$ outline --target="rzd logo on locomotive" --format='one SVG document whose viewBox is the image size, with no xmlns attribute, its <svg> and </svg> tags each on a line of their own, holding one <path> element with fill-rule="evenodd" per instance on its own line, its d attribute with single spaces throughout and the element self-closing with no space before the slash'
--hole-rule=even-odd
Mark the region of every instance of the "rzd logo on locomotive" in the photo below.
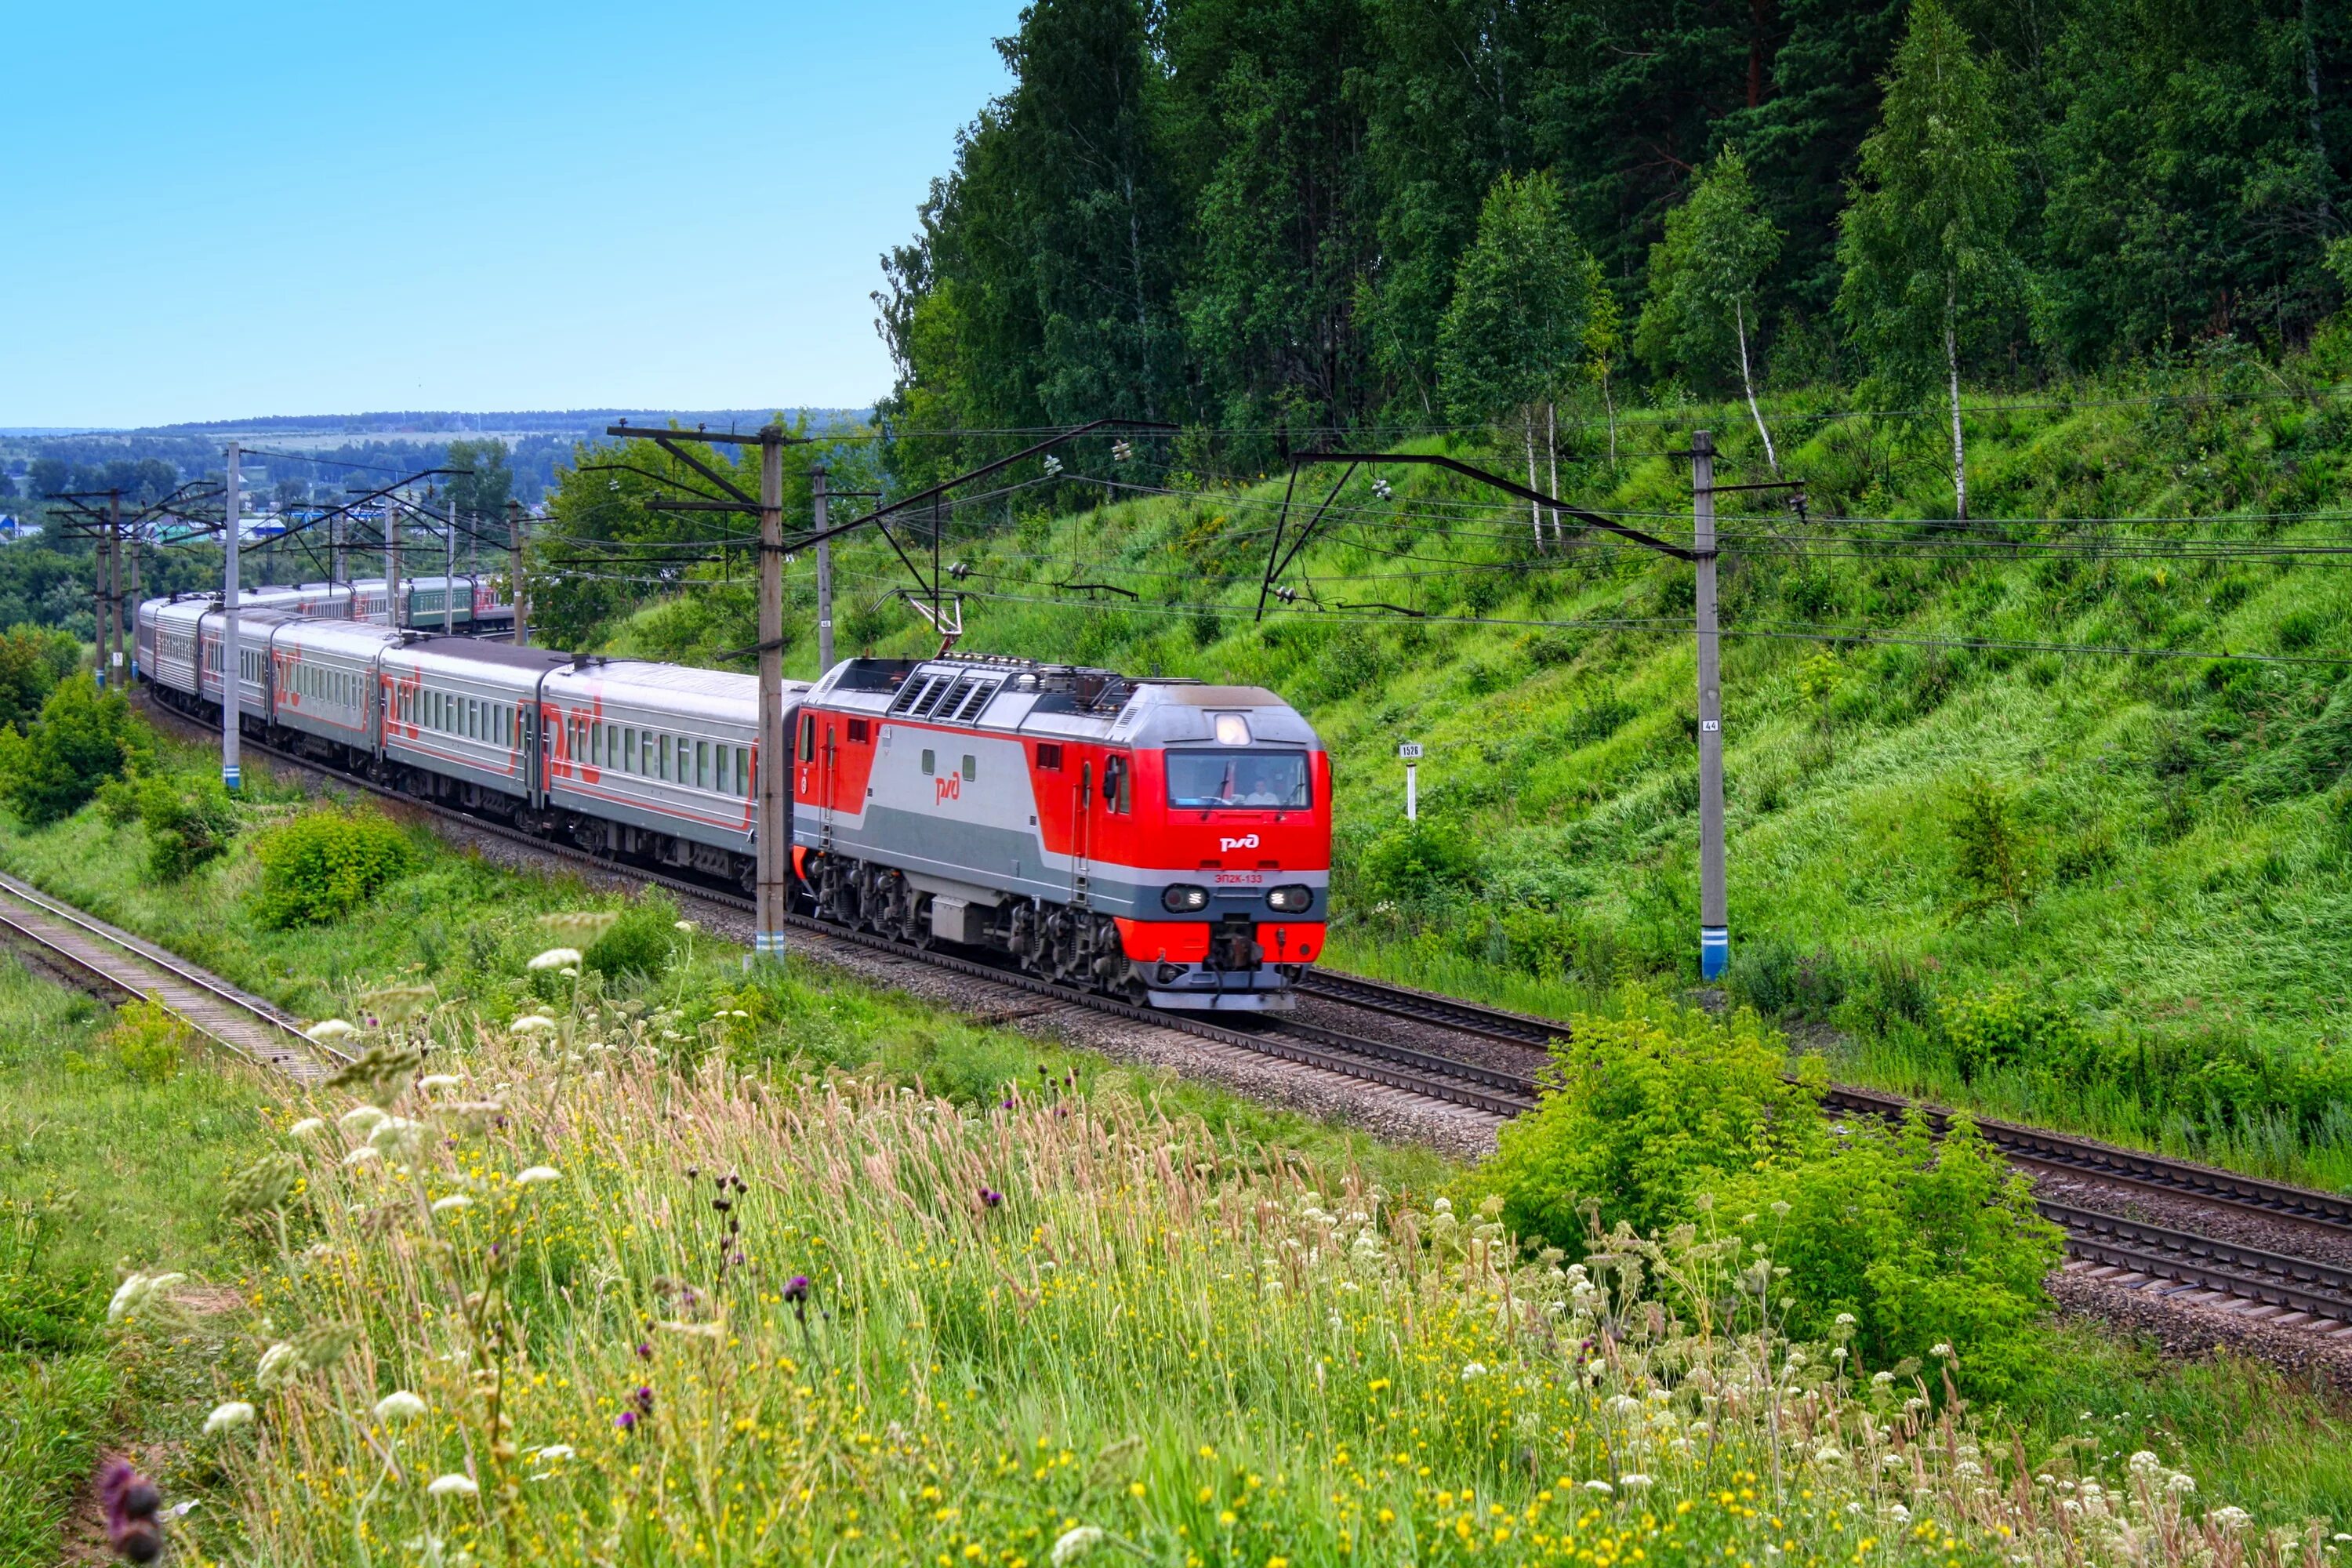
<svg viewBox="0 0 2352 1568">
<path fill-rule="evenodd" d="M 1243 849 L 1255 849 L 1259 847 L 1260 840 L 1258 835 L 1252 834 L 1238 837 L 1221 837 L 1220 842 L 1221 852 L 1227 852 Z"/>
<path fill-rule="evenodd" d="M 951 773 L 935 780 L 935 804 L 960 799 L 961 774 Z"/>
</svg>

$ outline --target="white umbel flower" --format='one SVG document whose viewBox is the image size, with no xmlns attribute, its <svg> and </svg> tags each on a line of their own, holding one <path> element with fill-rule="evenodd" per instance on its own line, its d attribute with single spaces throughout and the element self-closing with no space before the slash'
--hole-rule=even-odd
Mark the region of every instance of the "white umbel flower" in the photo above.
<svg viewBox="0 0 2352 1568">
<path fill-rule="evenodd" d="M 310 1138 L 323 1132 L 327 1125 L 322 1118 L 310 1117 L 298 1121 L 288 1130 L 290 1136 L 300 1138 Z"/>
<path fill-rule="evenodd" d="M 338 1125 L 354 1135 L 364 1137 L 387 1118 L 387 1113 L 373 1105 L 362 1104 L 342 1114 L 338 1120 Z"/>
<path fill-rule="evenodd" d="M 441 1073 L 425 1075 L 417 1080 L 417 1088 L 429 1092 L 456 1088 L 461 1085 L 462 1079 L 458 1075 Z"/>
<path fill-rule="evenodd" d="M 543 1015 L 530 1014 L 516 1018 L 509 1026 L 510 1034 L 530 1035 L 551 1031 L 558 1026 L 553 1019 Z"/>
<path fill-rule="evenodd" d="M 439 1476 L 428 1484 L 426 1490 L 428 1495 L 437 1498 L 459 1497 L 469 1498 L 478 1495 L 478 1486 L 471 1478 L 461 1473 L 452 1472 Z"/>
<path fill-rule="evenodd" d="M 529 970 L 536 972 L 551 970 L 578 965 L 582 961 L 582 952 L 574 948 L 558 947 L 545 951 L 530 960 L 527 966 Z"/>
<path fill-rule="evenodd" d="M 207 1417 L 202 1429 L 205 1436 L 212 1436 L 223 1431 L 247 1425 L 255 1420 L 257 1413 L 254 1405 L 245 1401 L 228 1401 L 216 1405 Z"/>
<path fill-rule="evenodd" d="M 348 1037 L 358 1033 L 356 1026 L 348 1021 L 341 1018 L 331 1017 L 313 1024 L 304 1034 L 315 1042 L 329 1043 Z"/>
<path fill-rule="evenodd" d="M 433 1202 L 430 1206 L 433 1213 L 443 1214 L 464 1210 L 472 1207 L 474 1200 L 467 1194 L 461 1193 L 449 1194 Z"/>
<path fill-rule="evenodd" d="M 514 1179 L 514 1184 L 518 1187 L 527 1187 L 561 1181 L 561 1173 L 552 1167 L 545 1165 L 535 1165 L 521 1172 Z"/>
<path fill-rule="evenodd" d="M 1050 1552 L 1050 1560 L 1055 1568 L 1062 1568 L 1091 1552 L 1104 1539 L 1104 1531 L 1098 1526 L 1080 1525 L 1067 1531 L 1057 1539 Z"/>
<path fill-rule="evenodd" d="M 415 1393 L 404 1390 L 396 1390 L 379 1400 L 373 1409 L 377 1420 L 384 1422 L 414 1420 L 426 1414 L 428 1407 L 425 1401 Z"/>
</svg>

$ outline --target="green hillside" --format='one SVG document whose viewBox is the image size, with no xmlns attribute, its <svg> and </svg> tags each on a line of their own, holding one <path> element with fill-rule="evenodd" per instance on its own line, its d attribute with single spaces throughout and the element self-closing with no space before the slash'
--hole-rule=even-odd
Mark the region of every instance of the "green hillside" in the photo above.
<svg viewBox="0 0 2352 1568">
<path fill-rule="evenodd" d="M 1820 1024 L 1848 1076 L 2310 1178 L 2352 1184 L 2352 1065 L 2344 1055 L 2352 831 L 2352 583 L 2326 548 L 2343 537 L 2352 421 L 2341 387 L 2210 365 L 2197 374 L 1972 413 L 1972 489 L 1982 522 L 1955 528 L 1935 428 L 1844 416 L 1838 398 L 1788 399 L 1773 411 L 1788 471 L 1810 482 L 1806 520 L 1753 494 L 1725 514 L 1725 696 L 1734 994 L 1792 1022 Z M 1118 476 L 1109 457 L 950 515 L 942 559 L 965 564 L 966 647 L 1270 685 L 1310 713 L 1336 755 L 1341 964 L 1558 1012 L 1625 984 L 1696 984 L 1696 757 L 1689 568 L 1589 534 L 1538 551 L 1527 514 L 1426 468 L 1352 477 L 1261 625 L 1252 614 L 1284 487 L 1191 488 L 1066 514 L 1075 476 Z M 1580 430 L 1566 497 L 1665 531 L 1687 529 L 1689 429 L 1715 428 L 1729 483 L 1763 473 L 1744 408 L 1631 417 L 1612 471 L 1601 427 Z M 840 575 L 845 648 L 918 652 L 927 640 L 906 606 L 878 597 L 908 579 L 883 547 L 845 548 Z M 730 646 L 742 606 L 724 590 L 640 611 L 608 645 L 688 657 Z M 1397 742 L 1424 742 L 1422 830 L 1403 831 Z M 2229 651 L 2294 663 L 1953 646 L 1969 642 Z M 1307 471 L 1293 520 L 1325 496 L 1338 470 Z M 805 564 L 793 568 L 794 622 L 808 610 Z M 1819 628 L 1872 632 L 1877 640 L 1818 641 Z M 802 626 L 793 665 L 814 670 L 814 643 Z"/>
</svg>

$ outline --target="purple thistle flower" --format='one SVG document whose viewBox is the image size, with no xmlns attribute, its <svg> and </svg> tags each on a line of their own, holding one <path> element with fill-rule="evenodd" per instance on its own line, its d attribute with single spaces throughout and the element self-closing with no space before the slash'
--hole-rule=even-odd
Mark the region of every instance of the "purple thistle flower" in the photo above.
<svg viewBox="0 0 2352 1568">
<path fill-rule="evenodd" d="M 639 1415 L 635 1410 L 623 1412 L 615 1417 L 615 1426 L 625 1433 L 631 1431 L 638 1425 Z"/>
<path fill-rule="evenodd" d="M 651 1342 L 640 1341 L 635 1347 L 635 1352 L 640 1359 L 649 1361 L 653 1359 L 654 1352 Z"/>
<path fill-rule="evenodd" d="M 805 1302 L 811 1291 L 811 1281 L 806 1275 L 794 1275 L 787 1283 L 782 1293 L 782 1298 L 787 1303 L 798 1304 Z"/>
<path fill-rule="evenodd" d="M 1015 1100 L 1008 1095 L 1001 1103 L 1001 1108 L 1010 1110 L 1015 1107 Z"/>
<path fill-rule="evenodd" d="M 109 1538 L 115 1551 L 128 1561 L 140 1563 L 154 1562 L 163 1548 L 156 1517 L 162 1502 L 156 1488 L 127 1461 L 117 1457 L 107 1461 L 100 1474 L 98 1489 L 104 1511 Z"/>
<path fill-rule="evenodd" d="M 1003 1200 L 1003 1194 L 984 1186 L 980 1190 L 980 1198 L 984 1206 L 992 1209 L 1001 1205 Z"/>
<path fill-rule="evenodd" d="M 655 1399 L 654 1391 L 647 1385 L 640 1385 L 635 1392 L 633 1398 L 635 1405 L 641 1413 L 648 1416 L 653 1413 Z"/>
</svg>

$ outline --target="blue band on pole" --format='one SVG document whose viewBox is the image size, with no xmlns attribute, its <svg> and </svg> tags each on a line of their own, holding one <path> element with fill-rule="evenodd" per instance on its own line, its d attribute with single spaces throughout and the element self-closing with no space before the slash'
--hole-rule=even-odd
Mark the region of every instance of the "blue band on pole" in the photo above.
<svg viewBox="0 0 2352 1568">
<path fill-rule="evenodd" d="M 225 789 L 236 790 L 240 785 L 240 771 L 238 767 L 231 765 L 223 768 L 223 779 Z"/>
<path fill-rule="evenodd" d="M 766 955 L 782 955 L 785 950 L 785 933 L 779 931 L 755 931 L 752 950 L 757 953 Z"/>
<path fill-rule="evenodd" d="M 1701 978 L 1710 981 L 1720 979 L 1727 966 L 1728 948 L 1728 932 L 1727 927 L 1702 927 L 1700 934 Z"/>
</svg>

